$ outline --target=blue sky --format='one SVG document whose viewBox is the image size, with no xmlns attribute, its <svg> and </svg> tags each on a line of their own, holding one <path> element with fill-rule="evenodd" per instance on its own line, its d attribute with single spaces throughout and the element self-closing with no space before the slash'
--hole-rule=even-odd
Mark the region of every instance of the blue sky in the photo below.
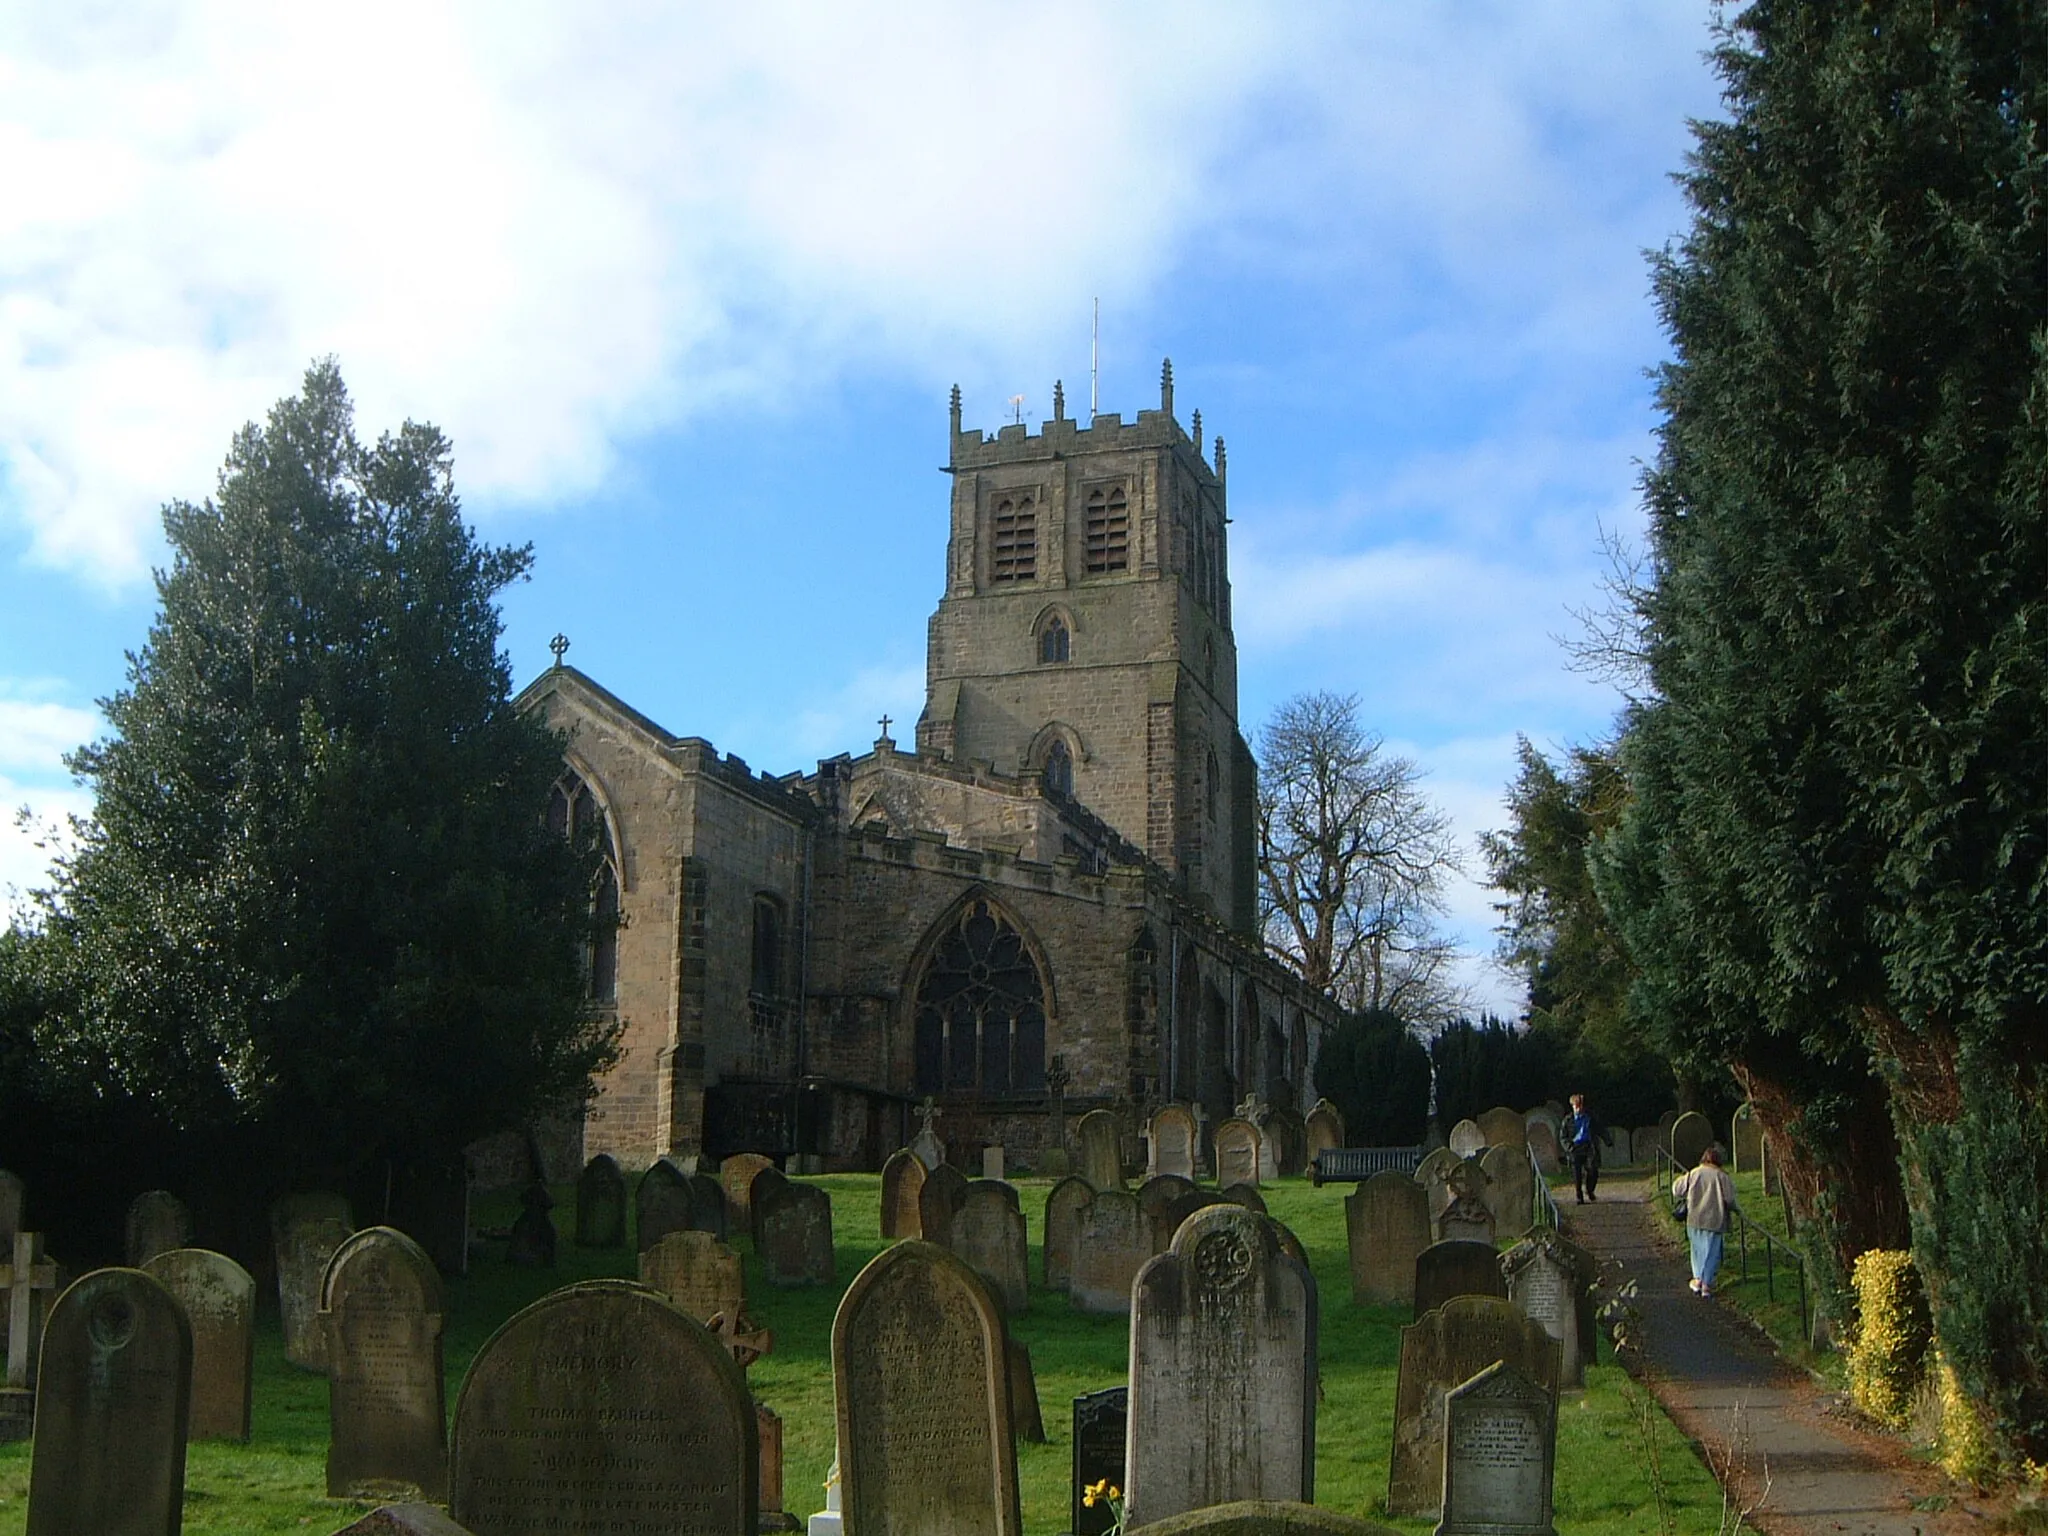
<svg viewBox="0 0 2048 1536">
<path fill-rule="evenodd" d="M 101 727 L 93 702 L 118 686 L 152 615 L 162 502 L 206 495 L 233 430 L 294 388 L 309 358 L 338 356 L 367 435 L 414 416 L 450 432 L 466 506 L 487 538 L 535 545 L 536 576 L 507 599 L 507 646 L 523 683 L 566 631 L 573 661 L 662 723 L 782 772 L 867 743 L 882 712 L 909 723 L 921 706 L 924 628 L 943 575 L 946 390 L 958 381 L 970 426 L 1049 415 L 1055 377 L 1086 407 L 1091 300 L 1101 299 L 1101 408 L 1129 414 L 1156 405 L 1160 357 L 1174 358 L 1177 404 L 1229 442 L 1234 587 L 1246 734 L 1289 694 L 1318 687 L 1360 694 L 1368 722 L 1419 765 L 1466 839 L 1498 824 L 1517 732 L 1550 747 L 1603 732 L 1617 700 L 1568 668 L 1555 639 L 1597 592 L 1601 527 L 1632 531 L 1653 416 L 1646 372 L 1663 354 L 1642 255 L 1679 233 L 1687 119 L 1716 112 L 1705 8 L 1671 4 L 990 5 L 561 7 L 410 0 L 323 8 L 110 1 L 0 10 L 0 796 L 47 822 L 88 805 L 57 759 Z M 1489 893 L 1469 880 L 1452 894 L 1475 1004 L 1512 1011 L 1518 994 L 1491 966 Z M 0 840 L 0 886 L 36 884 L 46 855 L 12 826 Z"/>
</svg>

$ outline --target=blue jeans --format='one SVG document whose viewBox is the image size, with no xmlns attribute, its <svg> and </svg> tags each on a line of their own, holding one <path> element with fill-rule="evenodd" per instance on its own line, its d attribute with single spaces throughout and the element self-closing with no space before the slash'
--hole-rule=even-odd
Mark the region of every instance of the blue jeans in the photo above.
<svg viewBox="0 0 2048 1536">
<path fill-rule="evenodd" d="M 1704 1287 L 1711 1288 L 1722 1262 L 1725 1233 L 1688 1227 L 1687 1232 L 1689 1241 L 1692 1275 Z"/>
</svg>

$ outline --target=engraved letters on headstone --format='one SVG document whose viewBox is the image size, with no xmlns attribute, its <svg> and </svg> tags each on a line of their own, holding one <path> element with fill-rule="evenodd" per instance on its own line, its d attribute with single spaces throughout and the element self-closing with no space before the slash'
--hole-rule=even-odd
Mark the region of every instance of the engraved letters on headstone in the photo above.
<svg viewBox="0 0 2048 1536">
<path fill-rule="evenodd" d="M 330 1436 L 326 1482 L 330 1497 L 388 1498 L 409 1494 L 438 1503 L 446 1491 L 445 1392 L 442 1345 L 444 1309 L 439 1271 L 424 1249 L 396 1229 L 375 1226 L 353 1235 L 332 1255 L 323 1286 L 320 1322 L 325 1336 L 330 1392 Z"/>
<path fill-rule="evenodd" d="M 1557 1536 L 1552 1521 L 1555 1444 L 1555 1399 L 1543 1384 L 1504 1362 L 1496 1362 L 1446 1393 L 1442 1517 L 1434 1536 Z"/>
</svg>

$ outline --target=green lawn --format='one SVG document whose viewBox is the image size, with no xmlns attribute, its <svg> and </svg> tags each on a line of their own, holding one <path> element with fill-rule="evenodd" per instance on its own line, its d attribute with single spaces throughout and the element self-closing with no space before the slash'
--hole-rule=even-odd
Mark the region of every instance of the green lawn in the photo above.
<svg viewBox="0 0 2048 1536">
<path fill-rule="evenodd" d="M 1318 1503 L 1377 1517 L 1388 1475 L 1400 1312 L 1350 1304 L 1342 1206 L 1348 1184 L 1315 1190 L 1302 1180 L 1267 1189 L 1271 1211 L 1298 1234 L 1311 1256 L 1322 1299 L 1320 1354 L 1323 1396 L 1318 1415 Z M 326 1420 L 326 1382 L 286 1365 L 273 1304 L 258 1333 L 254 1435 L 250 1446 L 194 1446 L 188 1465 L 185 1530 L 192 1533 L 331 1532 L 351 1520 L 356 1507 L 322 1497 Z M 1125 1319 L 1081 1317 L 1062 1295 L 1033 1286 L 1030 1311 L 1013 1326 L 1032 1351 L 1050 1444 L 1018 1448 L 1026 1527 L 1032 1536 L 1050 1536 L 1067 1528 L 1071 1397 L 1122 1381 L 1128 1356 Z M 1560 1413 L 1556 1485 L 1558 1526 L 1573 1536 L 1627 1536 L 1656 1529 L 1646 1445 L 1623 1396 L 1624 1373 L 1606 1362 L 1589 1371 L 1587 1389 L 1565 1395 Z M 785 1503 L 800 1516 L 818 1507 L 834 1435 L 828 1343 L 837 1290 L 772 1291 L 747 1253 L 751 1309 L 775 1334 L 775 1350 L 749 1373 L 756 1393 L 786 1421 Z M 560 1268 L 550 1276 L 506 1268 L 493 1254 L 478 1259 L 469 1278 L 450 1284 L 447 1359 L 450 1405 L 468 1361 L 500 1321 L 553 1286 L 575 1279 L 631 1273 L 631 1254 L 579 1252 L 564 1235 Z M 1652 1433 L 1680 1533 L 1714 1531 L 1719 1513 L 1719 1492 L 1678 1431 L 1657 1414 Z M 878 1226 L 879 1178 L 843 1174 L 815 1180 L 833 1193 L 840 1287 L 882 1247 Z M 29 1447 L 0 1446 L 0 1536 L 24 1531 Z M 1048 1180 L 1023 1179 L 1022 1187 L 1036 1257 Z M 509 1225 L 515 1209 L 508 1199 L 481 1206 L 480 1225 Z M 571 1191 L 564 1189 L 556 1213 L 563 1228 L 572 1226 Z M 1427 1533 L 1433 1521 L 1396 1521 L 1401 1529 Z"/>
</svg>

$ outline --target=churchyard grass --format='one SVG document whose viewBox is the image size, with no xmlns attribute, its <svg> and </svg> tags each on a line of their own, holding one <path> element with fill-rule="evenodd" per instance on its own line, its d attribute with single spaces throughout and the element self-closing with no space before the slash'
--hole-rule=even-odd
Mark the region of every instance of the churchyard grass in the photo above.
<svg viewBox="0 0 2048 1536">
<path fill-rule="evenodd" d="M 1294 1230 L 1310 1254 L 1321 1294 L 1317 1503 L 1376 1518 L 1386 1489 L 1400 1327 L 1409 1320 L 1404 1308 L 1357 1308 L 1351 1303 L 1342 1201 L 1350 1185 L 1312 1189 L 1305 1180 L 1288 1180 L 1263 1190 L 1272 1212 Z M 259 1313 L 253 1434 L 250 1445 L 198 1444 L 188 1459 L 185 1529 L 195 1535 L 332 1532 L 362 1507 L 323 1498 L 327 1421 L 327 1383 L 286 1363 L 273 1294 Z M 838 1293 L 880 1249 L 878 1175 L 836 1175 L 814 1179 L 833 1195 L 839 1285 L 832 1288 L 776 1290 L 766 1286 L 749 1242 L 735 1234 L 746 1260 L 750 1311 L 775 1334 L 774 1350 L 750 1369 L 751 1386 L 785 1420 L 785 1507 L 801 1517 L 822 1506 L 822 1484 L 834 1450 L 833 1400 L 828 1350 Z M 1031 1536 L 1050 1536 L 1067 1528 L 1072 1397 L 1124 1380 L 1128 1319 L 1083 1316 L 1039 1284 L 1043 1205 L 1052 1181 L 1019 1179 L 1032 1245 L 1031 1306 L 1012 1329 L 1031 1349 L 1050 1443 L 1018 1447 L 1025 1525 Z M 1558 1418 L 1556 1524 L 1578 1536 L 1633 1536 L 1654 1505 L 1638 1431 L 1621 1397 L 1622 1372 L 1603 1354 L 1582 1391 L 1564 1394 Z M 631 1250 L 580 1250 L 573 1244 L 573 1187 L 558 1188 L 559 1267 L 550 1273 L 508 1268 L 496 1243 L 480 1249 L 467 1279 L 449 1282 L 446 1360 L 451 1411 L 463 1371 L 493 1330 L 520 1307 L 572 1279 L 633 1274 Z M 1712 1532 L 1719 1512 L 1719 1492 L 1681 1435 L 1660 1415 L 1653 1421 L 1679 1532 Z M 29 1447 L 0 1446 L 0 1536 L 24 1531 Z M 509 1227 L 517 1201 L 504 1195 L 478 1201 L 479 1226 Z M 1432 1520 L 1392 1520 L 1399 1530 L 1428 1532 Z"/>
</svg>

